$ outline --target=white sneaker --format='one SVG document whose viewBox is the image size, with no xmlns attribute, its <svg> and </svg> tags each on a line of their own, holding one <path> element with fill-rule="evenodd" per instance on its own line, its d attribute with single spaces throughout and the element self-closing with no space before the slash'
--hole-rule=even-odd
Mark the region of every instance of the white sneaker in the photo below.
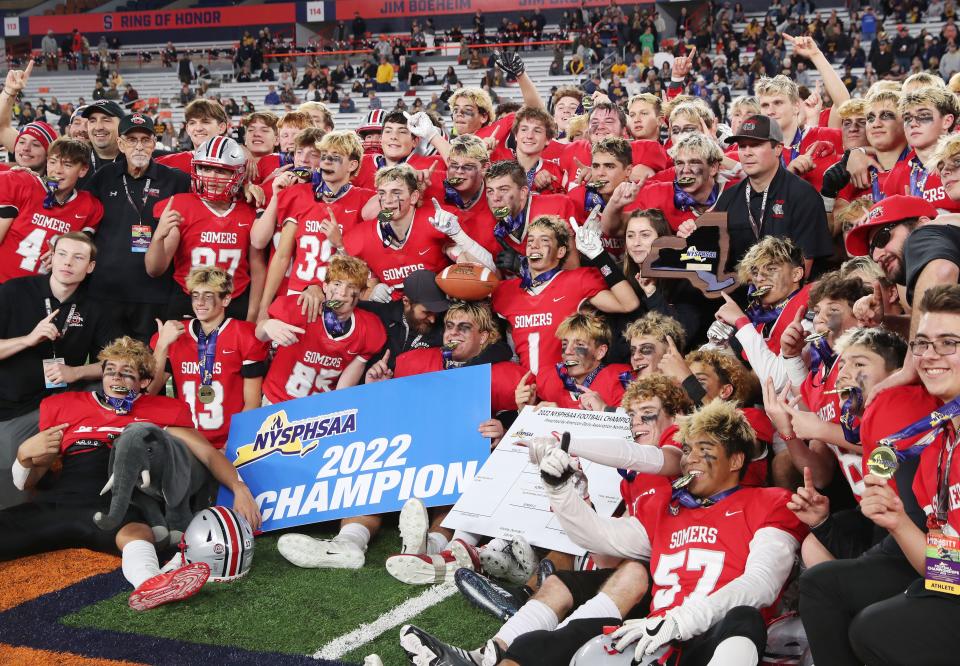
<svg viewBox="0 0 960 666">
<path fill-rule="evenodd" d="M 427 552 L 427 536 L 429 525 L 429 517 L 426 507 L 420 499 L 410 498 L 403 506 L 399 516 L 399 529 L 402 541 L 401 554 L 421 554 Z"/>
<path fill-rule="evenodd" d="M 523 536 L 518 536 L 510 543 L 510 551 L 518 568 L 508 571 L 508 580 L 518 585 L 525 584 L 535 572 L 539 564 L 539 560 L 534 549 Z"/>
<path fill-rule="evenodd" d="M 290 533 L 282 535 L 278 540 L 277 547 L 280 554 L 294 565 L 305 568 L 324 568 L 357 569 L 363 567 L 365 560 L 365 554 L 363 550 L 351 542 L 344 540 L 320 540 L 301 534 Z"/>
<path fill-rule="evenodd" d="M 522 585 L 532 576 L 538 563 L 536 555 L 533 549 L 523 537 L 517 537 L 514 541 L 510 542 L 500 538 L 495 539 L 488 543 L 486 547 L 480 550 L 480 558 L 484 572 L 496 578 L 508 581 L 516 585 Z"/>
</svg>

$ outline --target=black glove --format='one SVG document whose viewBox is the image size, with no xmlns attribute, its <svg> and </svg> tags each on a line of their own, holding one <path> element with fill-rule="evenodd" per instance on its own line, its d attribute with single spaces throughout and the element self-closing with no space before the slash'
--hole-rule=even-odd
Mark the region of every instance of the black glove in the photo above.
<svg viewBox="0 0 960 666">
<path fill-rule="evenodd" d="M 842 159 L 824 172 L 823 180 L 821 190 L 822 196 L 829 198 L 835 198 L 843 188 L 849 184 L 851 178 L 846 166 L 850 151 L 846 151 Z"/>
<path fill-rule="evenodd" d="M 509 273 L 519 276 L 521 269 L 521 263 L 522 255 L 503 240 L 498 238 L 498 241 L 503 249 L 497 256 L 495 262 L 496 267 L 504 274 Z"/>
<path fill-rule="evenodd" d="M 518 78 L 525 70 L 525 64 L 518 52 L 513 52 L 504 53 L 500 51 L 494 51 L 494 58 L 498 67 L 511 77 Z"/>
</svg>

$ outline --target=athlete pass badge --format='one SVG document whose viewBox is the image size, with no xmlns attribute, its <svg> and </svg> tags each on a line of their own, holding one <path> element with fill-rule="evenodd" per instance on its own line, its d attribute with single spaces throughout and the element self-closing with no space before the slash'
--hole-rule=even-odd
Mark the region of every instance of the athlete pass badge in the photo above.
<svg viewBox="0 0 960 666">
<path fill-rule="evenodd" d="M 150 245 L 152 237 L 152 228 L 148 225 L 132 225 L 131 251 L 135 253 L 146 253 Z"/>
<path fill-rule="evenodd" d="M 931 533 L 927 535 L 926 556 L 925 589 L 955 595 L 960 595 L 960 539 L 940 534 Z"/>
</svg>

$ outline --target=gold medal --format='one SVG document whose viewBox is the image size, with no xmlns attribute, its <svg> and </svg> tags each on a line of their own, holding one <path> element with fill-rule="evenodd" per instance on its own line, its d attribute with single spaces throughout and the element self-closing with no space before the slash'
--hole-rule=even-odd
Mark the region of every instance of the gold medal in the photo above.
<svg viewBox="0 0 960 666">
<path fill-rule="evenodd" d="M 888 446 L 878 446 L 870 455 L 867 462 L 867 467 L 870 473 L 886 479 L 892 478 L 897 470 L 899 465 L 894 449 Z"/>
<path fill-rule="evenodd" d="M 201 385 L 199 388 L 197 393 L 199 401 L 204 404 L 209 404 L 213 402 L 215 398 L 215 391 L 213 387 L 208 385 Z"/>
<path fill-rule="evenodd" d="M 496 219 L 503 219 L 507 217 L 510 213 L 510 207 L 505 206 L 493 208 L 492 213 Z"/>
</svg>

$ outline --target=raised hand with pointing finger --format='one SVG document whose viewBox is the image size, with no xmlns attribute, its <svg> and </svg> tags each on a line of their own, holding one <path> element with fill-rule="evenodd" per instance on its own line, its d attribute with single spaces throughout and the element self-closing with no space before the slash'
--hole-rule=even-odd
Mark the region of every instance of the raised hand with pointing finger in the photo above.
<svg viewBox="0 0 960 666">
<path fill-rule="evenodd" d="M 432 198 L 432 202 L 434 209 L 434 214 L 428 219 L 434 228 L 448 236 L 453 236 L 462 232 L 457 216 L 451 212 L 443 209 L 436 198 Z"/>
<path fill-rule="evenodd" d="M 597 258 L 604 250 L 602 239 L 600 220 L 600 206 L 596 205 L 592 210 L 582 226 L 578 224 L 575 218 L 570 218 L 570 224 L 574 231 L 576 247 L 578 251 L 591 260 Z"/>
<path fill-rule="evenodd" d="M 24 70 L 20 70 L 12 69 L 8 71 L 5 79 L 3 91 L 10 95 L 15 96 L 24 90 L 27 85 L 33 70 L 34 62 L 32 57 Z"/>
<path fill-rule="evenodd" d="M 812 472 L 808 466 L 803 468 L 803 486 L 799 487 L 787 503 L 787 508 L 794 512 L 800 520 L 810 527 L 816 527 L 825 521 L 829 515 L 829 499 L 818 492 L 814 485 Z"/>
<path fill-rule="evenodd" d="M 421 141 L 429 143 L 440 131 L 434 124 L 426 112 L 422 111 L 407 117 L 407 124 L 410 131 L 413 135 L 418 137 Z"/>
<path fill-rule="evenodd" d="M 803 321 L 807 311 L 807 306 L 801 306 L 796 312 L 791 322 L 780 336 L 781 352 L 785 359 L 799 356 L 806 343 L 806 330 L 803 326 Z"/>
<path fill-rule="evenodd" d="M 278 319 L 270 319 L 262 324 L 262 329 L 269 337 L 272 341 L 281 346 L 291 346 L 299 341 L 299 336 L 305 333 L 304 329 L 292 325 Z"/>
<path fill-rule="evenodd" d="M 518 410 L 522 410 L 524 406 L 533 405 L 536 401 L 536 383 L 527 384 L 528 379 L 532 378 L 532 371 L 527 371 L 518 384 L 515 390 L 515 399 Z"/>
<path fill-rule="evenodd" d="M 170 197 L 158 221 L 158 225 L 155 233 L 154 240 L 159 241 L 166 239 L 175 229 L 179 230 L 179 227 L 182 221 L 182 217 L 180 213 L 172 208 L 173 201 L 173 197 Z"/>
<path fill-rule="evenodd" d="M 375 363 L 367 370 L 365 383 L 369 384 L 389 379 L 393 377 L 393 373 L 388 364 L 390 356 L 390 351 L 388 348 L 381 359 Z"/>
<path fill-rule="evenodd" d="M 724 302 L 720 307 L 715 314 L 715 318 L 733 327 L 737 320 L 746 316 L 741 307 L 731 298 L 724 292 L 720 292 Z"/>
<path fill-rule="evenodd" d="M 54 341 L 59 337 L 60 333 L 53 321 L 59 313 L 59 309 L 52 312 L 38 322 L 34 328 L 26 337 L 25 341 L 27 346 L 31 347 L 35 346 L 44 340 Z"/>
</svg>

